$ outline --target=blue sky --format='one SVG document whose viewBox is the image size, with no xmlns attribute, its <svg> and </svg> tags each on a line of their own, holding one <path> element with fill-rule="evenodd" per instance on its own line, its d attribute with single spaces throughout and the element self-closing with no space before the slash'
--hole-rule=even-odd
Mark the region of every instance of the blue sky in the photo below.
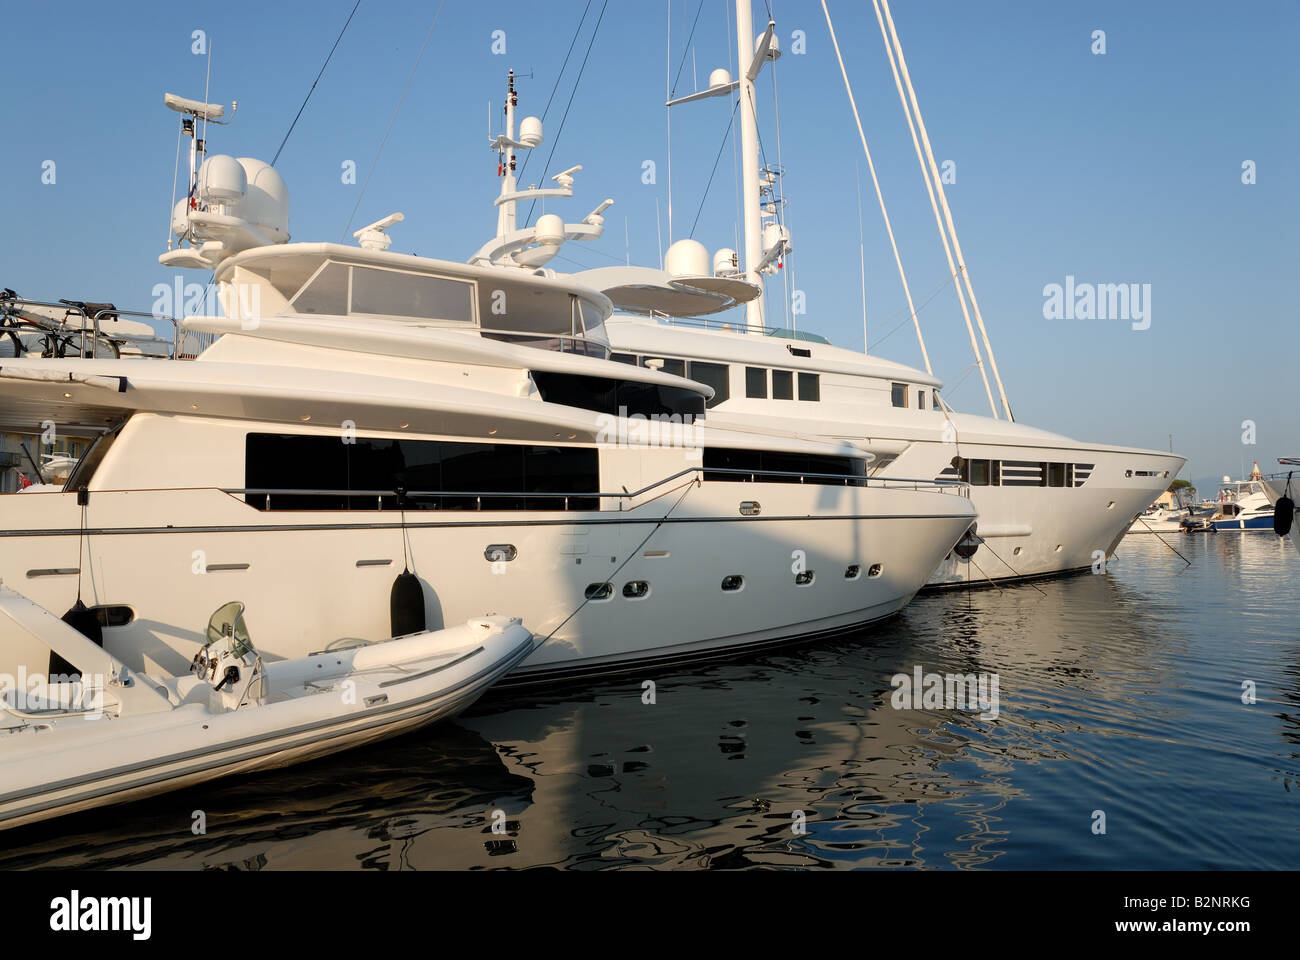
<svg viewBox="0 0 1300 960">
<path fill-rule="evenodd" d="M 894 0 L 894 14 L 937 158 L 956 165 L 948 199 L 1013 408 L 1019 420 L 1090 440 L 1174 448 L 1192 458 L 1184 474 L 1198 482 L 1299 452 L 1294 283 L 1300 238 L 1297 179 L 1300 6 L 1293 3 L 1036 3 Z M 153 284 L 174 278 L 155 261 L 165 245 L 177 117 L 162 107 L 163 91 L 202 98 L 206 60 L 191 53 L 193 30 L 203 29 L 212 44 L 212 101 L 240 103 L 233 126 L 209 129 L 209 150 L 270 160 L 353 4 L 352 0 L 217 6 L 66 3 L 17 5 L 7 12 L 6 76 L 0 92 L 0 119 L 9 135 L 0 157 L 0 283 L 31 297 L 101 299 L 148 310 Z M 408 219 L 392 230 L 395 250 L 464 260 L 494 229 L 495 157 L 487 148 L 489 113 L 497 127 L 507 67 L 519 71 L 522 112 L 542 114 L 587 0 L 482 3 L 448 0 L 351 228 L 401 209 Z M 551 173 L 582 162 L 575 199 L 550 208 L 573 221 L 610 196 L 606 236 L 592 248 L 570 243 L 558 268 L 659 261 L 657 230 L 667 243 L 666 76 L 688 51 L 676 94 L 690 92 L 716 66 L 735 68 L 725 0 L 705 0 L 692 44 L 685 44 L 699 1 L 609 2 L 566 121 L 559 125 L 603 0 L 593 0 L 524 180 L 535 181 L 558 135 Z M 804 30 L 808 50 L 776 64 L 780 150 L 794 249 L 787 276 L 770 283 L 771 313 L 781 314 L 788 280 L 808 298 L 801 326 L 862 347 L 856 177 L 861 181 L 871 351 L 918 366 L 921 357 L 909 325 L 896 329 L 904 300 L 818 2 L 773 0 L 783 47 Z M 437 4 L 363 2 L 277 164 L 290 187 L 294 239 L 340 239 L 425 36 Z M 871 6 L 858 0 L 831 0 L 831 10 L 916 301 L 945 281 L 947 269 Z M 673 110 L 674 239 L 693 232 L 709 249 L 736 245 L 736 167 L 727 141 L 707 197 L 704 192 L 729 119 L 730 102 L 719 98 Z M 1151 327 L 1138 332 L 1125 320 L 1045 320 L 1043 287 L 1069 276 L 1078 282 L 1151 284 Z M 959 409 L 987 412 L 955 297 L 949 288 L 920 313 L 934 367 Z M 767 70 L 759 84 L 764 152 L 775 162 L 779 137 Z M 1106 55 L 1091 53 L 1093 30 L 1106 31 Z M 356 162 L 359 184 L 340 182 L 346 160 Z M 491 52 L 494 30 L 506 31 L 506 55 Z M 1256 423 L 1256 445 L 1241 443 L 1244 420 Z M 56 162 L 56 183 L 40 182 L 45 160 Z M 1256 184 L 1240 182 L 1245 160 L 1255 162 Z M 641 183 L 645 160 L 656 162 L 656 183 Z M 665 14 L 672 7 L 671 69 Z"/>
</svg>

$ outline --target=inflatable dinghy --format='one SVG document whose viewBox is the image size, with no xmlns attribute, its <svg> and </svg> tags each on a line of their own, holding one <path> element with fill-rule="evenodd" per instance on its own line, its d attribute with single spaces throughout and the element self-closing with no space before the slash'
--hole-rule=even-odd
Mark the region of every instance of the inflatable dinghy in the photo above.
<svg viewBox="0 0 1300 960">
<path fill-rule="evenodd" d="M 34 639 L 77 673 L 46 677 L 44 663 L 19 669 L 17 677 L 0 677 L 0 829 L 174 790 L 229 775 L 285 766 L 416 729 L 463 711 L 534 649 L 534 638 L 517 617 L 483 616 L 458 626 L 282 661 L 264 662 L 250 640 L 240 602 L 226 604 L 213 614 L 188 676 L 156 677 L 130 670 L 76 630 L 16 592 L 0 585 L 0 646 L 8 639 L 29 650 Z"/>
</svg>

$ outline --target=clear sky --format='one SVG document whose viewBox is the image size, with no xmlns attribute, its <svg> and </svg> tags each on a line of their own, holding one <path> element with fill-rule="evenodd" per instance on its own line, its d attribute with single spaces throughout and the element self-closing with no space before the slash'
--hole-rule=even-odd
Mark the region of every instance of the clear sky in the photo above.
<svg viewBox="0 0 1300 960">
<path fill-rule="evenodd" d="M 946 190 L 1016 418 L 1083 439 L 1175 448 L 1192 459 L 1184 474 L 1199 483 L 1300 452 L 1295 281 L 1300 243 L 1299 179 L 1300 4 L 1279 2 L 1035 2 L 894 0 L 893 12 L 938 161 L 951 161 L 957 178 Z M 195 29 L 212 43 L 211 101 L 240 104 L 232 126 L 209 128 L 209 150 L 271 160 L 354 1 L 230 3 L 37 3 L 8 5 L 0 114 L 6 141 L 0 153 L 0 283 L 31 297 L 105 300 L 149 310 L 153 285 L 175 277 L 155 261 L 165 245 L 178 117 L 161 106 L 164 90 L 201 99 L 207 59 L 192 52 Z M 594 245 L 568 244 L 557 269 L 659 260 L 659 235 L 669 239 L 665 91 L 685 52 L 676 95 L 704 86 L 716 65 L 736 72 L 729 0 L 609 1 L 563 128 L 561 122 L 604 0 L 446 2 L 351 229 L 401 209 L 393 250 L 464 260 L 494 231 L 495 157 L 487 148 L 489 119 L 497 130 L 507 67 L 520 72 L 521 111 L 546 116 L 546 138 L 522 178 L 534 183 L 555 144 L 548 175 L 581 162 L 575 199 L 550 208 L 574 221 L 610 196 L 606 236 Z M 857 180 L 861 184 L 869 335 L 873 353 L 920 366 L 903 296 L 818 2 L 770 0 L 786 55 L 776 64 L 779 128 L 768 69 L 759 80 L 762 139 L 768 161 L 782 160 L 795 253 L 769 288 L 770 317 L 782 322 L 787 283 L 807 296 L 799 325 L 852 348 L 863 345 Z M 277 164 L 290 186 L 294 239 L 340 240 L 424 40 L 438 3 L 363 1 Z M 829 2 L 917 305 L 948 273 L 871 4 L 860 0 Z M 736 246 L 737 166 L 726 132 L 730 101 L 715 98 L 672 111 L 673 239 L 692 234 L 709 248 Z M 958 409 L 988 412 L 954 293 L 945 289 L 920 312 L 935 371 Z M 1044 319 L 1045 285 L 1150 283 L 1150 329 L 1135 330 L 1127 319 Z M 586 19 L 565 72 L 555 83 L 584 10 Z M 1257 444 L 1242 444 L 1244 420 L 1255 422 Z M 1093 54 L 1093 31 L 1105 30 L 1105 54 Z M 342 183 L 342 164 L 351 160 L 359 182 Z M 495 30 L 505 30 L 505 54 L 492 52 Z M 795 31 L 804 31 L 806 54 L 792 53 Z M 764 0 L 755 0 L 755 30 L 766 20 Z M 1253 161 L 1256 183 L 1243 184 L 1243 162 Z M 642 183 L 646 160 L 655 161 L 655 183 Z M 47 160 L 55 161 L 55 183 L 41 182 Z"/>
</svg>

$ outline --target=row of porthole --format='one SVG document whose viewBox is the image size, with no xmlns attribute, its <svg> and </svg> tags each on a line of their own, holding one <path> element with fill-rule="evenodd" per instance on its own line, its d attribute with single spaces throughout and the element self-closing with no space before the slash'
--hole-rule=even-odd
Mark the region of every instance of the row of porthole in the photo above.
<svg viewBox="0 0 1300 960">
<path fill-rule="evenodd" d="M 606 601 L 612 598 L 614 591 L 614 586 L 611 582 L 589 584 L 585 591 L 585 598 L 590 601 Z M 630 581 L 623 586 L 622 593 L 625 598 L 635 600 L 643 599 L 650 594 L 650 584 L 646 581 Z"/>
<path fill-rule="evenodd" d="M 611 582 L 589 584 L 585 590 L 585 596 L 588 601 L 606 601 L 612 599 L 615 588 Z M 650 594 L 650 584 L 646 581 L 630 581 L 623 586 L 622 593 L 625 598 L 636 600 L 643 599 Z M 744 588 L 744 577 L 738 574 L 725 576 L 720 583 L 723 592 L 738 592 Z M 803 571 L 795 574 L 795 584 L 801 586 L 810 586 L 815 580 L 815 571 Z M 860 579 L 862 575 L 862 567 L 858 563 L 847 566 L 843 579 L 852 581 Z M 882 575 L 883 565 L 878 562 L 869 566 L 866 574 L 868 578 L 876 578 Z"/>
</svg>

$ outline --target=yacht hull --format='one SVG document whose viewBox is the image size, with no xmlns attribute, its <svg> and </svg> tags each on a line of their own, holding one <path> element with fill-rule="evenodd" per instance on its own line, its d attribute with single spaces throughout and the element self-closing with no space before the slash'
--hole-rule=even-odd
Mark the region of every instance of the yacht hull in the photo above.
<svg viewBox="0 0 1300 960">
<path fill-rule="evenodd" d="M 0 575 L 47 609 L 62 613 L 80 596 L 88 606 L 111 608 L 130 622 L 104 628 L 105 648 L 133 669 L 183 673 L 201 641 L 192 613 L 237 597 L 246 605 L 249 628 L 276 645 L 262 648 L 269 658 L 299 657 L 339 641 L 380 639 L 390 634 L 390 586 L 407 563 L 422 581 L 429 629 L 506 609 L 545 641 L 511 676 L 553 679 L 572 672 L 600 672 L 752 648 L 757 645 L 849 628 L 894 614 L 908 602 L 975 519 L 971 502 L 960 495 L 907 488 L 718 482 L 691 482 L 630 510 L 578 512 L 407 512 L 405 522 L 394 512 L 265 512 L 219 490 L 92 492 L 83 537 L 75 493 L 0 497 Z M 607 582 L 610 596 L 588 599 L 588 592 Z M 513 547 L 514 560 L 497 560 L 501 546 Z M 758 503 L 759 515 L 742 515 L 742 505 Z M 6 659 L 24 662 L 22 650 L 5 650 Z"/>
<path fill-rule="evenodd" d="M 969 495 L 979 514 L 978 532 L 984 543 L 969 563 L 953 553 L 947 555 L 929 580 L 930 588 L 1037 578 L 1086 570 L 1101 573 L 1135 520 L 1167 486 L 1185 461 L 1180 457 L 1150 452 L 1089 448 L 1028 447 L 999 444 L 961 443 L 962 458 L 1007 462 L 1062 462 L 1092 464 L 1087 478 L 1070 487 L 992 485 L 971 485 Z M 879 475 L 888 477 L 893 473 L 942 477 L 953 456 L 953 444 L 915 442 Z"/>
</svg>

